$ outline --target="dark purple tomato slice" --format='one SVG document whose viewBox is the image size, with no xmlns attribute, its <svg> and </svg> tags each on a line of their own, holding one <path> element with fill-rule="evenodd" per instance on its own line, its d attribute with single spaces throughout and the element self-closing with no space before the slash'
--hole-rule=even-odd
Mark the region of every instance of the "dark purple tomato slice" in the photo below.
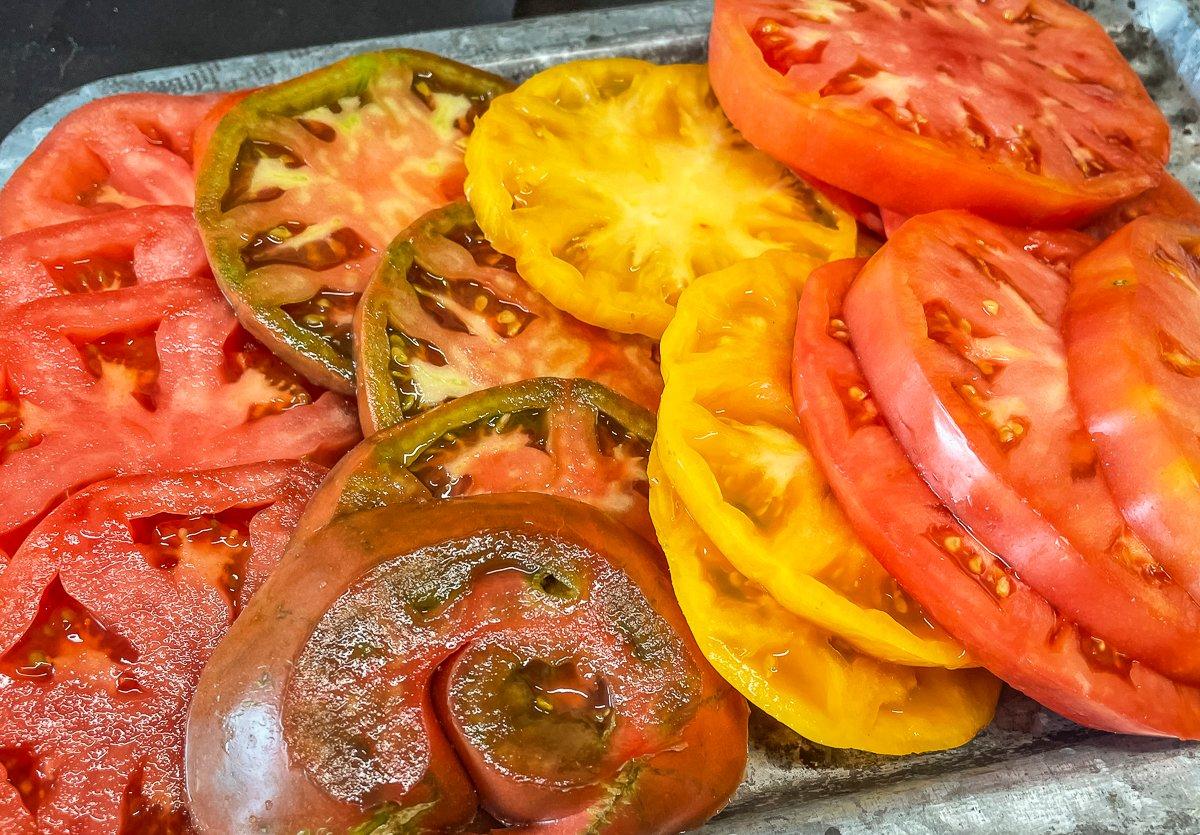
<svg viewBox="0 0 1200 835">
<path fill-rule="evenodd" d="M 59 122 L 0 190 L 0 236 L 142 205 L 193 206 L 192 142 L 193 131 L 216 102 L 218 95 L 184 96 L 153 93 L 134 93 L 103 98 L 82 106 Z"/>
<path fill-rule="evenodd" d="M 1024 251 L 1004 229 L 964 213 L 941 212 L 908 220 L 862 270 L 845 298 L 846 321 L 867 381 L 883 416 L 919 472 L 956 517 L 1069 620 L 1164 674 L 1185 681 L 1200 681 L 1200 609 L 1123 520 L 1097 459 L 1096 450 L 1069 395 L 1065 349 L 1059 332 L 1069 284 L 1061 274 Z"/>
<path fill-rule="evenodd" d="M 842 309 L 844 295 L 864 261 L 842 261 L 818 269 L 809 278 L 802 295 L 797 322 L 793 376 L 796 404 L 811 447 L 855 530 L 877 558 L 927 612 L 991 672 L 1053 710 L 1083 724 L 1108 731 L 1194 738 L 1200 735 L 1200 689 L 1170 680 L 1064 617 L 958 521 L 924 483 L 885 424 L 853 352 Z"/>
<path fill-rule="evenodd" d="M 1097 449 L 1105 474 L 1130 526 L 1141 536 L 1175 581 L 1200 600 L 1200 534 L 1194 523 L 1200 510 L 1200 227 L 1147 215 L 1122 228 L 1074 267 L 1065 333 L 1070 388 Z"/>
<path fill-rule="evenodd" d="M 540 492 L 576 499 L 604 510 L 652 542 L 655 536 L 648 516 L 646 463 L 654 432 L 654 417 L 639 406 L 592 381 L 538 378 L 472 393 L 366 438 L 339 462 L 306 511 L 298 537 L 327 524 L 333 517 L 361 509 L 422 499 L 509 492 Z"/>
<path fill-rule="evenodd" d="M 358 299 L 387 245 L 416 218 L 462 196 L 464 142 L 492 98 L 512 87 L 505 79 L 432 55 L 407 49 L 357 55 L 300 77 L 252 93 L 233 103 L 208 141 L 197 175 L 196 214 L 216 276 L 246 328 L 317 384 L 348 394 L 354 391 L 352 317 Z"/>
<path fill-rule="evenodd" d="M 327 462 L 359 439 L 353 408 L 344 398 L 314 387 L 243 331 L 210 277 L 165 281 L 107 292 L 48 297 L 0 311 L 0 546 L 13 551 L 36 520 L 67 494 L 114 475 L 207 468 L 310 456 Z"/>
<path fill-rule="evenodd" d="M 70 498 L 46 517 L 0 575 L 0 763 L 7 779 L 0 783 L 0 832 L 183 834 L 192 832 L 184 796 L 183 749 L 186 715 L 201 670 L 218 640 L 280 559 L 302 507 L 325 472 L 316 465 L 278 462 L 210 471 L 125 477 L 99 483 Z"/>
<path fill-rule="evenodd" d="M 512 259 L 497 252 L 482 234 L 467 203 L 458 202 L 423 216 L 392 243 L 364 293 L 355 320 L 355 356 L 360 419 L 368 434 L 399 422 L 444 401 L 484 388 L 535 377 L 587 378 L 598 382 L 655 411 L 663 387 L 654 342 L 645 336 L 621 334 L 588 325 L 558 310 L 519 276 Z"/>
<path fill-rule="evenodd" d="M 340 518 L 294 548 L 214 653 L 198 689 L 187 732 L 187 785 L 191 809 L 201 827 L 216 832 L 357 831 L 362 824 L 417 831 L 448 831 L 472 821 L 479 808 L 524 832 L 673 833 L 698 826 L 723 806 L 741 779 L 746 757 L 747 705 L 711 668 L 695 645 L 650 545 L 596 509 L 571 500 L 537 495 L 503 495 L 366 510 Z"/>
<path fill-rule="evenodd" d="M 0 240 L 0 308 L 51 296 L 108 291 L 136 285 L 187 277 L 211 276 L 205 253 L 189 207 L 147 207 L 108 212 L 71 222 L 11 235 Z"/>
</svg>

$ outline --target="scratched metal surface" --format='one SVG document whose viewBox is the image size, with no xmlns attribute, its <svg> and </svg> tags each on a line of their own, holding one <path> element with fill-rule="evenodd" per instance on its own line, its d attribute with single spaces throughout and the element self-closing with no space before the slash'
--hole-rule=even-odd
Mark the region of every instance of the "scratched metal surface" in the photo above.
<svg viewBox="0 0 1200 835">
<path fill-rule="evenodd" d="M 727 810 L 703 829 L 711 835 L 773 835 L 777 833 L 835 833 L 1067 832 L 1200 832 L 1200 747 L 1171 741 L 1114 736 L 1086 730 L 1050 713 L 1016 693 L 1006 692 L 994 723 L 970 744 L 949 752 L 897 758 L 826 749 L 806 742 L 760 713 L 752 718 L 752 749 L 746 779 Z M 631 9 L 590 12 L 505 24 L 375 39 L 147 71 L 98 81 L 52 101 L 26 119 L 0 145 L 0 184 L 63 114 L 99 96 L 136 90 L 188 93 L 262 85 L 284 79 L 356 52 L 394 46 L 410 46 L 441 53 L 520 79 L 543 67 L 574 57 L 632 55 L 665 62 L 703 59 L 710 0 L 681 0 Z M 1169 119 L 1174 135 L 1172 170 L 1196 192 L 1200 192 L 1200 0 L 1076 0 L 1106 26 Z"/>
</svg>

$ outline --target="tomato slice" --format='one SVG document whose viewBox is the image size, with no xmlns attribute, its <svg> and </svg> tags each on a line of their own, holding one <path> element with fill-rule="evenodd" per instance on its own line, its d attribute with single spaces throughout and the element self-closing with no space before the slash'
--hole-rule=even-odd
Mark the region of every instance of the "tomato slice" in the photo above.
<svg viewBox="0 0 1200 835">
<path fill-rule="evenodd" d="M 1200 647 L 1194 639 L 1200 624 L 1200 610 L 1123 521 L 1096 459 L 1096 451 L 1069 396 L 1065 351 L 1059 331 L 1068 281 L 1014 244 L 1004 230 L 964 213 L 941 212 L 908 220 L 859 274 L 845 300 L 846 321 L 866 378 L 889 427 L 932 489 L 968 528 L 1068 619 L 1158 671 L 1186 681 L 1200 675 Z"/>
<path fill-rule="evenodd" d="M 1178 584 L 1200 600 L 1200 538 L 1191 523 L 1200 504 L 1200 324 L 1200 227 L 1145 216 L 1128 225 L 1075 266 L 1066 329 L 1067 358 L 1071 388 L 1124 517 Z"/>
<path fill-rule="evenodd" d="M 1142 216 L 1149 215 L 1200 225 L 1200 201 L 1180 182 L 1169 174 L 1164 174 L 1158 185 L 1126 202 L 1119 204 L 1095 219 L 1087 228 L 1088 232 L 1101 239 L 1109 237 L 1126 224 Z"/>
<path fill-rule="evenodd" d="M 366 821 L 448 831 L 473 819 L 477 802 L 496 819 L 538 832 L 674 833 L 697 826 L 723 806 L 741 779 L 746 757 L 747 705 L 709 667 L 690 635 L 650 545 L 595 509 L 560 497 L 507 495 L 458 498 L 435 504 L 367 510 L 343 517 L 293 549 L 216 651 L 199 685 L 188 729 L 187 774 L 192 810 L 201 826 L 212 831 L 342 831 Z"/>
<path fill-rule="evenodd" d="M 45 519 L 0 576 L 0 756 L 11 791 L 0 794 L 0 830 L 18 833 L 34 819 L 37 832 L 185 833 L 191 831 L 183 790 L 183 741 L 187 711 L 203 665 L 223 632 L 278 562 L 303 504 L 319 482 L 324 470 L 312 464 L 277 462 L 210 471 L 137 476 L 104 481 L 70 498 Z"/>
<path fill-rule="evenodd" d="M 69 492 L 116 474 L 213 467 L 311 455 L 324 460 L 348 448 L 359 437 L 352 406 L 340 397 L 311 387 L 241 329 L 213 282 L 212 278 L 167 281 L 110 292 L 46 298 L 0 312 L 0 544 L 13 549 L 36 519 Z"/>
<path fill-rule="evenodd" d="M 230 108 L 213 134 L 197 174 L 196 213 L 217 278 L 248 330 L 317 384 L 351 395 L 354 391 L 352 317 L 359 296 L 388 244 L 417 217 L 462 196 L 464 143 L 489 100 L 512 86 L 501 78 L 436 56 L 407 49 L 356 55 L 328 67 L 248 95 Z"/>
<path fill-rule="evenodd" d="M 654 416 L 635 404 L 592 381 L 545 378 L 519 382 L 470 394 L 367 438 L 340 461 L 304 515 L 298 537 L 324 526 L 334 517 L 362 509 L 421 499 L 508 492 L 540 492 L 575 499 L 605 510 L 653 543 L 654 535 L 647 512 L 645 463 L 654 433 Z"/>
<path fill-rule="evenodd" d="M 98 214 L 85 219 L 11 235 L 0 240 L 0 307 L 7 307 L 50 296 L 109 291 L 129 286 L 180 278 L 211 275 L 206 256 L 189 209 L 182 207 L 145 207 Z"/>
<path fill-rule="evenodd" d="M 757 706 L 807 738 L 823 745 L 897 755 L 949 748 L 964 744 L 991 721 L 1000 683 L 985 671 L 897 665 L 860 652 L 839 636 L 782 607 L 767 590 L 735 569 L 690 515 L 664 473 L 655 448 L 650 456 L 650 508 L 663 549 L 668 559 L 675 596 L 701 649 L 721 675 Z"/>
<path fill-rule="evenodd" d="M 1008 223 L 1061 223 L 1081 219 L 1156 184 L 1168 156 L 1169 125 L 1100 24 L 1084 12 L 1058 0 L 934 0 L 716 0 L 710 44 L 710 64 L 714 90 L 735 126 L 754 144 L 793 167 L 892 210 L 915 214 L 946 208 L 966 208 Z"/>
<path fill-rule="evenodd" d="M 429 213 L 404 232 L 392 244 L 363 295 L 355 319 L 356 371 L 361 420 L 368 433 L 396 424 L 439 403 L 470 392 L 526 378 L 544 376 L 589 378 L 625 395 L 649 409 L 656 409 L 662 386 L 655 344 L 646 337 L 620 334 L 589 326 L 558 310 L 520 278 L 512 259 L 497 252 L 482 234 L 467 203 L 460 202 Z"/>
<path fill-rule="evenodd" d="M 794 250 L 822 258 L 851 256 L 855 248 L 855 226 L 852 219 L 784 167 L 754 149 L 731 126 L 712 95 L 706 70 L 702 65 L 658 66 L 629 58 L 566 62 L 537 74 L 501 100 L 482 118 L 466 153 L 468 197 L 484 232 L 498 250 L 515 258 L 519 274 L 559 308 L 593 325 L 658 338 L 670 319 L 678 294 L 696 277 L 772 249 Z"/>
<path fill-rule="evenodd" d="M 61 120 L 17 170 L 0 192 L 0 236 L 88 217 L 100 213 L 149 204 L 193 206 L 192 133 L 219 97 L 215 95 L 181 96 L 151 93 L 135 93 L 104 98 L 85 105 Z"/>
<path fill-rule="evenodd" d="M 1080 723 L 1108 731 L 1194 738 L 1200 733 L 1200 690 L 1166 678 L 1068 621 L 999 557 L 976 539 L 926 486 L 884 423 L 850 345 L 842 305 L 845 293 L 864 261 L 844 261 L 814 271 L 803 291 L 796 328 L 794 380 L 798 410 L 813 450 L 847 515 L 872 552 L 914 597 L 989 670 L 1048 707 Z"/>
<path fill-rule="evenodd" d="M 856 536 L 829 493 L 828 486 L 808 450 L 792 403 L 791 370 L 796 306 L 806 277 L 821 262 L 793 254 L 773 253 L 699 279 L 685 291 L 661 345 L 666 380 L 655 447 L 671 485 L 706 536 L 741 574 L 764 587 L 781 606 L 836 634 L 861 652 L 897 663 L 958 668 L 973 665 L 959 644 L 929 622 L 924 610 L 909 600 Z"/>
</svg>

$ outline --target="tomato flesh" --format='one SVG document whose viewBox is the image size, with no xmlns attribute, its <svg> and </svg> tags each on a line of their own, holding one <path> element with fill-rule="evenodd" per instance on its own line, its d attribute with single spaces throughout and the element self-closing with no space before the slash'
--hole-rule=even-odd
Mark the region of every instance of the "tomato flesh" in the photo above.
<svg viewBox="0 0 1200 835">
<path fill-rule="evenodd" d="M 587 325 L 558 310 L 521 279 L 511 258 L 497 252 L 484 237 L 466 203 L 456 203 L 422 217 L 393 243 L 364 294 L 356 320 L 356 371 L 361 421 L 374 432 L 462 394 L 526 378 L 546 376 L 591 378 L 654 410 L 662 385 L 654 343 L 646 337 L 619 334 Z"/>
<path fill-rule="evenodd" d="M 1098 464 L 1095 450 L 1068 393 L 1066 357 L 1059 329 L 1068 291 L 1064 277 L 1023 251 L 998 227 L 964 213 L 944 212 L 910 219 L 862 270 L 845 298 L 846 321 L 869 386 L 892 432 L 932 489 L 977 537 L 1068 618 L 1152 668 L 1182 680 L 1195 680 L 1200 670 L 1200 654 L 1192 637 L 1200 624 L 1200 610 L 1124 522 Z"/>
<path fill-rule="evenodd" d="M 135 93 L 104 98 L 85 105 L 61 120 L 12 176 L 0 193 L 0 236 L 143 205 L 193 206 L 194 190 L 191 164 L 193 131 L 219 98 L 215 95 L 181 96 L 151 93 Z"/>
<path fill-rule="evenodd" d="M 354 390 L 351 322 L 354 305 L 391 240 L 420 215 L 462 196 L 464 142 L 492 97 L 510 88 L 504 79 L 426 53 L 393 50 L 354 56 L 304 76 L 222 103 L 228 109 L 209 139 L 197 175 L 197 216 L 216 275 L 246 328 L 316 383 L 350 395 Z"/>
<path fill-rule="evenodd" d="M 732 121 L 750 141 L 791 166 L 884 207 L 913 214 L 948 208 L 967 209 L 1009 222 L 1064 223 L 1085 216 L 1155 185 L 1167 157 L 1170 133 L 1165 120 L 1102 27 L 1086 13 L 1056 0 L 978 3 L 967 0 L 717 0 L 709 56 L 714 88 Z"/>
<path fill-rule="evenodd" d="M 205 671 L 190 720 L 187 750 L 188 793 L 200 825 L 217 831 L 343 829 L 365 822 L 409 821 L 425 829 L 454 829 L 471 821 L 479 804 L 499 821 L 545 832 L 669 833 L 699 825 L 724 804 L 740 780 L 745 761 L 747 706 L 707 665 L 692 640 L 649 545 L 595 509 L 557 497 L 504 495 L 458 498 L 431 505 L 366 510 L 342 517 L 293 548 L 281 570 L 253 600 Z"/>
<path fill-rule="evenodd" d="M 1099 239 L 1107 238 L 1135 219 L 1147 215 L 1194 224 L 1200 224 L 1200 202 L 1180 181 L 1168 174 L 1164 174 L 1158 185 L 1129 200 L 1119 204 L 1093 220 L 1086 230 Z"/>
<path fill-rule="evenodd" d="M 1065 331 L 1070 387 L 1124 516 L 1176 582 L 1200 600 L 1200 540 L 1191 524 L 1200 499 L 1200 327 L 1200 227 L 1146 216 L 1123 228 L 1075 266 Z"/>
<path fill-rule="evenodd" d="M 367 438 L 338 463 L 301 521 L 299 537 L 328 523 L 333 517 L 360 509 L 433 497 L 441 499 L 489 493 L 534 492 L 563 496 L 591 504 L 613 515 L 652 543 L 654 535 L 646 508 L 646 460 L 654 431 L 654 417 L 637 405 L 592 381 L 538 378 L 472 393 Z"/>
<path fill-rule="evenodd" d="M 1174 683 L 1067 620 L 998 556 L 981 543 L 947 510 L 920 477 L 882 419 L 854 353 L 842 308 L 844 296 L 864 261 L 844 261 L 824 267 L 811 276 L 802 295 L 796 330 L 794 380 L 798 412 L 814 450 L 844 510 L 873 553 L 915 598 L 990 671 L 1043 704 L 1077 722 L 1108 731 L 1194 738 L 1200 731 L 1200 689 Z"/>
<path fill-rule="evenodd" d="M 115 474 L 210 467 L 309 456 L 325 459 L 349 447 L 359 437 L 352 407 L 341 398 L 311 386 L 243 331 L 210 278 L 193 278 L 130 287 L 119 291 L 44 298 L 4 312 L 0 351 L 0 544 L 15 550 L 32 523 L 69 492 Z"/>
<path fill-rule="evenodd" d="M 192 473 L 128 477 L 101 482 L 67 500 L 41 522 L 31 540 L 14 555 L 0 578 L 0 682 L 0 757 L 12 794 L 0 793 L 0 824 L 4 831 L 182 833 L 192 831 L 183 791 L 183 729 L 188 706 L 201 670 L 216 641 L 279 560 L 299 512 L 324 473 L 318 466 L 284 462 Z"/>
</svg>

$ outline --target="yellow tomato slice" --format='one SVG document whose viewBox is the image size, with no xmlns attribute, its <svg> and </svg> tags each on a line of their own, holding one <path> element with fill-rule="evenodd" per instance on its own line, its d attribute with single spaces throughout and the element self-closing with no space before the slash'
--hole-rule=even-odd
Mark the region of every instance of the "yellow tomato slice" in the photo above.
<svg viewBox="0 0 1200 835">
<path fill-rule="evenodd" d="M 835 635 L 786 610 L 764 588 L 738 572 L 697 525 L 663 475 L 663 466 L 652 452 L 649 466 L 651 515 L 669 563 L 675 594 L 699 646 L 717 671 L 754 704 L 805 737 L 823 745 L 897 755 L 944 749 L 964 744 L 991 721 L 1001 684 L 983 670 L 958 671 L 897 665 L 862 654 Z"/>
<path fill-rule="evenodd" d="M 955 668 L 974 665 L 959 645 L 929 620 L 920 606 L 905 594 L 854 533 L 805 444 L 793 406 L 790 378 L 796 314 L 801 289 L 817 260 L 792 253 L 774 252 L 698 280 L 685 291 L 660 347 L 665 383 L 655 444 L 669 480 L 698 524 L 739 572 L 764 586 L 783 607 L 837 634 L 861 651 L 878 658 L 905 664 Z"/>
<path fill-rule="evenodd" d="M 853 220 L 780 164 L 750 146 L 730 124 L 714 98 L 704 65 L 659 66 L 633 59 L 604 59 L 566 63 L 536 74 L 512 93 L 499 97 L 477 124 L 466 151 L 467 195 L 480 226 L 498 250 L 515 258 L 520 274 L 556 306 L 585 321 L 614 330 L 658 337 L 670 320 L 678 294 L 696 277 L 778 248 L 829 260 L 854 254 L 856 233 Z"/>
</svg>

